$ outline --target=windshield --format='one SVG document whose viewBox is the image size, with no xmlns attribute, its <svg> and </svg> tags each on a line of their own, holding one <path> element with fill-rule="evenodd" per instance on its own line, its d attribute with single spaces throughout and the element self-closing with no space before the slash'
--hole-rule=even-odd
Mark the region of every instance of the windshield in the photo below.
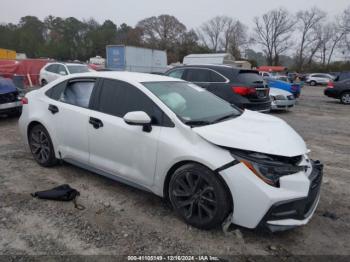
<svg viewBox="0 0 350 262">
<path fill-rule="evenodd" d="M 67 66 L 70 73 L 73 74 L 81 73 L 85 73 L 90 71 L 88 67 L 84 65 L 69 65 Z"/>
<path fill-rule="evenodd" d="M 239 116 L 242 112 L 240 110 L 233 107 L 227 102 L 207 91 L 193 84 L 185 82 L 148 82 L 142 84 L 155 95 L 179 117 L 181 121 L 189 125 L 194 126 L 213 124 L 231 118 Z"/>
</svg>

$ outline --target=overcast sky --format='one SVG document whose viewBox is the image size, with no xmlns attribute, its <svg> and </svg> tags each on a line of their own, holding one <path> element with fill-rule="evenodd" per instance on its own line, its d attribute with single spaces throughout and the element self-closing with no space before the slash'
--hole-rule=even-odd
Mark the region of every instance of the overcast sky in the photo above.
<svg viewBox="0 0 350 262">
<path fill-rule="evenodd" d="M 306 9 L 313 6 L 317 6 L 332 15 L 339 13 L 350 5 L 350 0 L 191 0 L 104 0 L 7 0 L 1 0 L 0 17 L 0 23 L 17 23 L 22 16 L 29 15 L 39 16 L 40 20 L 50 14 L 56 16 L 67 17 L 71 16 L 81 19 L 95 18 L 99 22 L 109 19 L 119 25 L 124 22 L 133 26 L 140 20 L 150 16 L 164 14 L 170 14 L 175 16 L 189 28 L 196 28 L 203 22 L 217 15 L 227 15 L 240 20 L 251 27 L 252 23 L 252 17 L 260 15 L 271 9 L 279 7 L 284 7 L 291 12 L 295 12 L 301 9 Z"/>
</svg>

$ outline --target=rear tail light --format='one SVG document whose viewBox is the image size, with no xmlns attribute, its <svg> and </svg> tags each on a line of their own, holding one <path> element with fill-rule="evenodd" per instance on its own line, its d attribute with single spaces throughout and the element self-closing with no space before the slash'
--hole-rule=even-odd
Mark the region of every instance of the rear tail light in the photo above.
<svg viewBox="0 0 350 262">
<path fill-rule="evenodd" d="M 251 87 L 234 86 L 233 85 L 232 90 L 233 92 L 240 95 L 244 96 L 252 94 L 255 94 L 256 93 L 256 89 Z"/>
<path fill-rule="evenodd" d="M 22 105 L 24 105 L 28 104 L 28 98 L 27 97 L 23 97 L 21 100 Z"/>
<path fill-rule="evenodd" d="M 334 82 L 333 81 L 329 81 L 327 87 L 330 88 L 334 88 Z"/>
</svg>

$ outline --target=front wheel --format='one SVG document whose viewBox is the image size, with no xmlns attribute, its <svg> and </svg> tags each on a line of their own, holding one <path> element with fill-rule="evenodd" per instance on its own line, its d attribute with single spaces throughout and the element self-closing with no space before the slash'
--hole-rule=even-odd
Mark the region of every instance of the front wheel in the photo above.
<svg viewBox="0 0 350 262">
<path fill-rule="evenodd" d="M 349 106 L 350 102 L 350 92 L 346 92 L 342 94 L 340 98 L 341 102 L 341 103 L 346 104 L 348 104 Z"/>
<path fill-rule="evenodd" d="M 318 84 L 314 81 L 311 81 L 310 84 L 312 86 L 316 86 Z"/>
<path fill-rule="evenodd" d="M 45 167 L 49 167 L 55 165 L 57 162 L 52 142 L 50 137 L 46 129 L 41 125 L 35 125 L 29 132 L 29 145 L 33 156 L 37 163 Z"/>
<path fill-rule="evenodd" d="M 175 171 L 169 183 L 169 198 L 171 203 L 178 215 L 184 219 L 189 224 L 195 227 L 203 229 L 210 229 L 216 227 L 222 223 L 229 213 L 232 207 L 229 194 L 226 188 L 216 174 L 207 168 L 198 164 L 186 164 Z"/>
</svg>

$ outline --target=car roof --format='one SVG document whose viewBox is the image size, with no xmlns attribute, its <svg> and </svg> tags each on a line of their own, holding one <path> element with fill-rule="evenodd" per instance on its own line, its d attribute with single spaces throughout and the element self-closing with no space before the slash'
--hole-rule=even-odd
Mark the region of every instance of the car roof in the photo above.
<svg viewBox="0 0 350 262">
<path fill-rule="evenodd" d="M 86 64 L 80 63 L 70 63 L 55 61 L 57 62 L 51 62 L 47 63 L 46 67 L 47 66 L 54 64 L 60 64 L 68 66 L 87 66 Z"/>
<path fill-rule="evenodd" d="M 176 67 L 170 69 L 169 71 L 173 69 L 182 68 L 200 67 L 212 69 L 224 68 L 228 69 L 226 68 L 237 70 L 241 70 L 241 68 L 238 68 L 233 65 L 226 65 L 208 64 L 187 64 L 185 65 L 176 66 Z"/>
<path fill-rule="evenodd" d="M 183 80 L 169 77 L 161 75 L 152 74 L 144 73 L 129 72 L 123 71 L 93 71 L 95 72 L 91 72 L 78 74 L 71 75 L 73 76 L 69 78 L 90 77 L 99 77 L 108 78 L 112 79 L 125 81 L 130 82 L 136 82 L 140 83 L 147 82 L 163 82 L 167 81 L 167 82 L 171 81 L 184 82 Z"/>
</svg>

